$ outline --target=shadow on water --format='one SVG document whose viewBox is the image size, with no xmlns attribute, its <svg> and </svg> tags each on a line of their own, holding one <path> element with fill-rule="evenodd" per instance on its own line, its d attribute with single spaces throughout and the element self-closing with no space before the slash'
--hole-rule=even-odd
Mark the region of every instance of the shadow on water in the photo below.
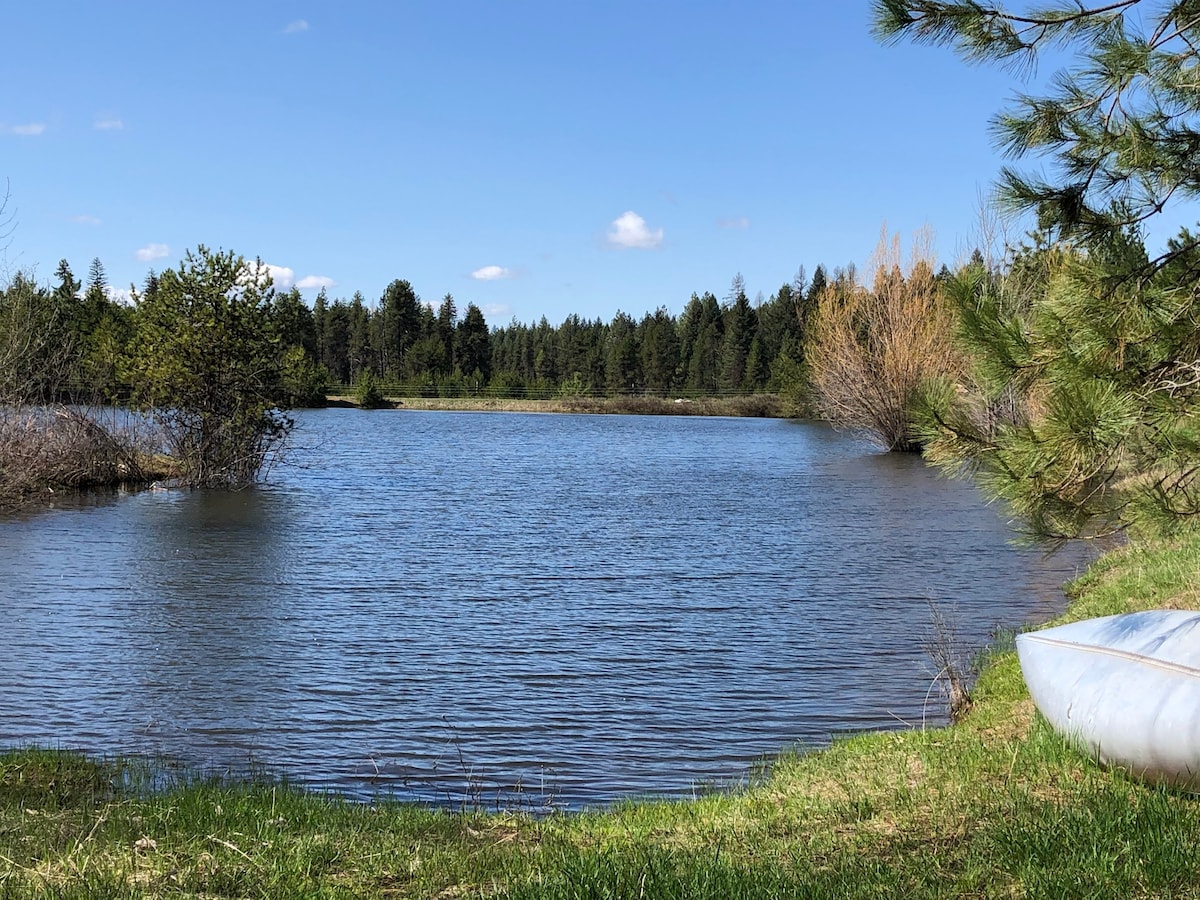
<svg viewBox="0 0 1200 900">
<path fill-rule="evenodd" d="M 231 754 L 249 754 L 255 748 L 259 726 L 274 696 L 285 689 L 270 663 L 272 653 L 284 653 L 281 627 L 288 614 L 288 549 L 283 542 L 284 525 L 289 517 L 287 498 L 261 489 L 236 492 L 197 491 L 145 496 L 141 528 L 127 563 L 137 574 L 138 589 L 130 594 L 130 624 L 139 640 L 130 642 L 129 671 L 140 688 L 129 695 L 133 710 L 164 747 L 196 741 L 209 744 L 218 763 Z"/>
</svg>

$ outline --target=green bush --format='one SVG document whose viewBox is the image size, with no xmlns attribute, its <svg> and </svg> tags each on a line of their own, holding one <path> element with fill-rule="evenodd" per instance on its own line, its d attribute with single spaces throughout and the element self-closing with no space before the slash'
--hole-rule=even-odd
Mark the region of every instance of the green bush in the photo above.
<svg viewBox="0 0 1200 900">
<path fill-rule="evenodd" d="M 385 407 L 387 404 L 380 390 L 374 375 L 369 369 L 364 369 L 359 373 L 355 383 L 354 397 L 358 407 L 365 409 L 376 409 Z"/>
</svg>

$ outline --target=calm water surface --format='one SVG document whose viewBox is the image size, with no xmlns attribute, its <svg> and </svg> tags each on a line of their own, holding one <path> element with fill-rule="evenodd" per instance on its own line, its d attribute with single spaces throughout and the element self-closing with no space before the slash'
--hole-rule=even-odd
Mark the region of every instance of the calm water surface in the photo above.
<svg viewBox="0 0 1200 900">
<path fill-rule="evenodd" d="M 767 420 L 325 410 L 300 414 L 298 453 L 267 487 L 239 493 L 143 492 L 0 521 L 0 745 L 35 743 L 109 753 L 160 753 L 194 766 L 280 768 L 294 780 L 363 797 L 387 790 L 412 799 L 493 799 L 592 805 L 630 794 L 678 794 L 744 777 L 756 762 L 792 743 L 822 743 L 837 732 L 918 724 L 939 705 L 927 702 L 932 672 L 921 646 L 929 632 L 929 600 L 956 609 L 963 641 L 982 645 L 993 629 L 1048 617 L 1063 606 L 1060 584 L 1081 566 L 1078 554 L 1043 555 L 1010 546 L 1007 526 L 967 485 L 943 481 L 914 457 L 886 455 L 818 426 Z"/>
</svg>

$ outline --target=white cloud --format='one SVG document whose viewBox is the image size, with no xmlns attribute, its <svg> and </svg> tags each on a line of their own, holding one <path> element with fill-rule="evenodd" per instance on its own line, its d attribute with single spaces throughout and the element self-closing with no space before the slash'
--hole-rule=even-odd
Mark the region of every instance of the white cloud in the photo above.
<svg viewBox="0 0 1200 900">
<path fill-rule="evenodd" d="M 281 291 L 290 291 L 293 287 L 304 290 L 316 288 L 336 286 L 336 281 L 325 276 L 309 275 L 297 280 L 295 272 L 291 267 L 279 266 L 255 260 L 247 260 L 247 271 L 243 279 L 247 282 L 261 284 L 268 276 L 274 288 Z"/>
<path fill-rule="evenodd" d="M 274 288 L 281 290 L 289 290 L 296 282 L 294 270 L 288 267 L 282 267 L 269 264 L 263 262 L 261 272 L 270 275 Z"/>
<path fill-rule="evenodd" d="M 309 30 L 309 23 L 303 19 L 299 19 L 291 22 L 283 29 L 283 34 L 293 34 L 303 32 Z"/>
<path fill-rule="evenodd" d="M 296 282 L 295 286 L 303 290 L 327 288 L 333 288 L 337 284 L 335 280 L 326 276 L 314 275 L 308 275 Z"/>
<path fill-rule="evenodd" d="M 70 221 L 77 224 L 98 226 L 102 224 L 102 220 L 95 216 L 84 214 L 70 216 Z"/>
<path fill-rule="evenodd" d="M 110 286 L 106 286 L 105 293 L 110 300 L 123 305 L 128 306 L 132 305 L 132 294 L 131 289 L 127 288 L 121 289 Z"/>
<path fill-rule="evenodd" d="M 726 218 L 718 221 L 718 227 L 725 229 L 750 229 L 750 220 L 745 217 L 737 217 L 735 218 Z"/>
<path fill-rule="evenodd" d="M 23 137 L 42 135 L 46 129 L 45 123 L 29 123 L 6 127 L 4 130 L 13 135 Z"/>
<path fill-rule="evenodd" d="M 135 256 L 139 261 L 148 262 L 163 258 L 169 255 L 170 251 L 169 246 L 165 244 L 152 242 L 144 247 L 140 248 L 135 252 Z"/>
<path fill-rule="evenodd" d="M 93 126 L 95 130 L 107 131 L 123 129 L 123 121 L 119 118 L 111 117 L 95 120 Z"/>
<path fill-rule="evenodd" d="M 610 245 L 626 249 L 655 249 L 661 245 L 664 234 L 663 229 L 650 230 L 643 218 L 633 211 L 627 211 L 611 223 L 607 238 Z"/>
<path fill-rule="evenodd" d="M 490 304 L 482 307 L 481 309 L 487 321 L 494 321 L 511 316 L 513 310 L 510 306 L 503 304 Z"/>
<path fill-rule="evenodd" d="M 488 281 L 506 279 L 514 277 L 515 273 L 511 270 L 500 266 L 493 265 L 489 265 L 473 271 L 470 276 L 473 280 Z"/>
</svg>

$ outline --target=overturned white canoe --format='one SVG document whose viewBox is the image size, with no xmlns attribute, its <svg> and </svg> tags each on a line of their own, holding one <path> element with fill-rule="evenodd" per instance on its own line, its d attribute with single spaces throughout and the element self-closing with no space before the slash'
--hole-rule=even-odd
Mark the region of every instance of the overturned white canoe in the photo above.
<svg viewBox="0 0 1200 900">
<path fill-rule="evenodd" d="M 1092 619 L 1018 636 L 1017 648 L 1023 675 L 1037 708 L 1058 732 L 1076 740 L 1105 764 L 1116 765 L 1146 779 L 1200 790 L 1200 612 L 1159 610 Z"/>
</svg>

